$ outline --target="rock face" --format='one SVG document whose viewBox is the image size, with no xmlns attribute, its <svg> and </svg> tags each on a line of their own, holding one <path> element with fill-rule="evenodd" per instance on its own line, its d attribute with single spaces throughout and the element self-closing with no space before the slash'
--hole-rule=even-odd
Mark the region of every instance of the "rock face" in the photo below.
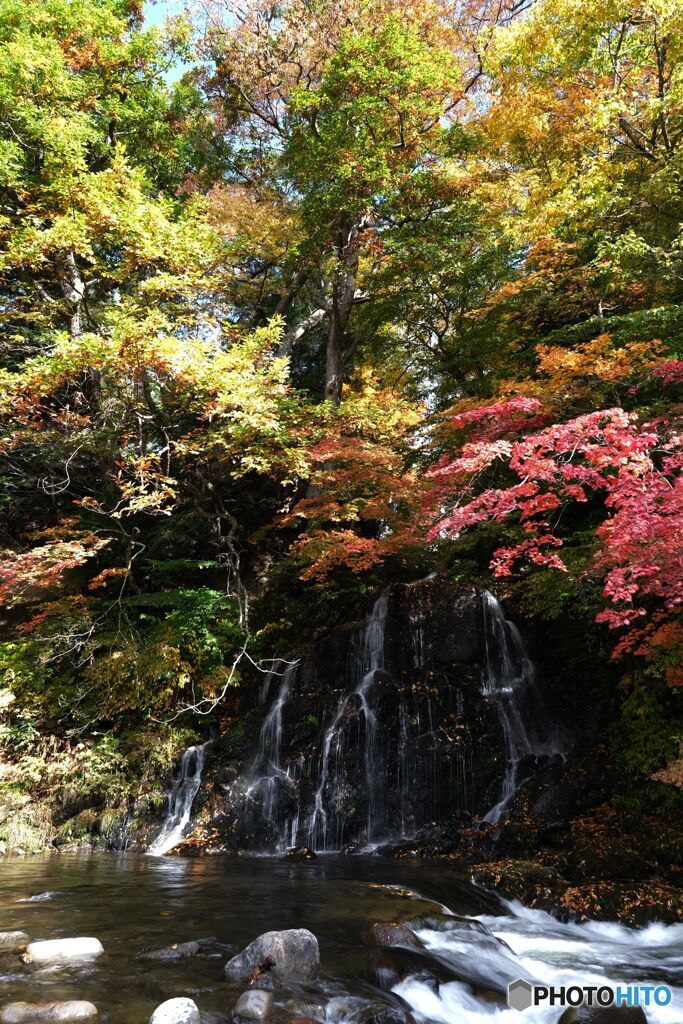
<svg viewBox="0 0 683 1024">
<path fill-rule="evenodd" d="M 274 995 L 270 992 L 259 990 L 252 990 L 244 993 L 240 996 L 234 1008 L 234 1016 L 241 1017 L 257 1020 L 263 1020 L 268 1017 L 272 1010 L 274 1005 Z"/>
<path fill-rule="evenodd" d="M 11 1003 L 0 1009 L 0 1024 L 32 1024 L 32 1022 L 42 1022 L 72 1024 L 72 1022 L 91 1021 L 95 1020 L 99 1014 L 97 1008 L 92 1002 L 77 1000 L 57 1001 L 41 1004 L 34 1004 L 23 1002 Z"/>
<path fill-rule="evenodd" d="M 413 585 L 396 585 L 376 600 L 375 605 L 358 611 L 359 620 L 336 626 L 319 639 L 292 653 L 293 668 L 271 678 L 261 705 L 243 704 L 233 710 L 240 721 L 239 733 L 226 732 L 214 745 L 199 825 L 193 836 L 197 848 L 210 852 L 265 850 L 283 853 L 291 847 L 316 851 L 350 850 L 391 841 L 393 835 L 416 835 L 436 821 L 452 829 L 495 804 L 504 767 L 504 744 L 496 709 L 482 692 L 481 669 L 484 654 L 483 615 L 480 591 L 431 578 Z"/>
<path fill-rule="evenodd" d="M 99 956 L 105 951 L 98 939 L 91 937 L 79 937 L 77 938 L 59 939 L 31 942 L 27 948 L 27 952 L 35 963 L 59 960 L 66 961 Z"/>
<path fill-rule="evenodd" d="M 24 949 L 29 943 L 29 936 L 24 931 L 9 931 L 5 932 L 0 932 L 0 952 L 12 952 Z"/>
<path fill-rule="evenodd" d="M 225 965 L 225 973 L 228 978 L 250 979 L 253 971 L 271 957 L 274 961 L 267 973 L 284 982 L 303 982 L 312 980 L 318 977 L 320 969 L 320 959 L 319 946 L 315 935 L 306 929 L 291 929 L 282 931 L 273 931 L 262 934 Z"/>
<path fill-rule="evenodd" d="M 188 998 L 181 997 L 168 1000 L 158 1006 L 150 1017 L 149 1024 L 202 1024 L 200 1012 L 194 1001 Z"/>
</svg>

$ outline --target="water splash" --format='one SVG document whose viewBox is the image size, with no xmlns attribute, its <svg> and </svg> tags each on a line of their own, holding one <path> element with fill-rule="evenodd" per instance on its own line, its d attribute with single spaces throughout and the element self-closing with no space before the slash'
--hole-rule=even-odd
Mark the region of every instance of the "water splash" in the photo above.
<svg viewBox="0 0 683 1024">
<path fill-rule="evenodd" d="M 205 753 L 209 743 L 191 746 L 183 753 L 168 798 L 168 811 L 160 833 L 148 850 L 148 854 L 159 856 L 168 852 L 182 839 L 191 816 L 192 806 L 200 785 L 205 759 Z"/>
<path fill-rule="evenodd" d="M 495 823 L 499 821 L 515 794 L 526 779 L 520 777 L 520 766 L 525 758 L 566 754 L 566 749 L 551 728 L 536 681 L 535 667 L 529 657 L 517 627 L 507 619 L 499 602 L 489 591 L 483 591 L 482 596 L 485 653 L 482 677 L 482 693 L 495 704 L 504 737 L 506 765 L 500 798 L 481 820 L 486 823 Z"/>
</svg>

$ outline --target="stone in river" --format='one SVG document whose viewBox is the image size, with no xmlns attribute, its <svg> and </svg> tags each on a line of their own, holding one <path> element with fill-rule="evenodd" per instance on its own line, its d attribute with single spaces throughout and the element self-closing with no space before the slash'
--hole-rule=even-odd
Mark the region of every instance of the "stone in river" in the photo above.
<svg viewBox="0 0 683 1024">
<path fill-rule="evenodd" d="M 141 958 L 159 960 L 174 960 L 190 958 L 196 955 L 199 951 L 199 943 L 195 941 L 190 941 L 183 943 L 179 943 L 140 954 Z"/>
<path fill-rule="evenodd" d="M 374 941 L 380 945 L 387 946 L 422 947 L 423 944 L 409 927 L 402 923 L 386 922 L 378 922 L 373 925 L 371 930 Z"/>
<path fill-rule="evenodd" d="M 580 1006 L 566 1009 L 560 1018 L 558 1024 L 648 1024 L 646 1015 L 642 1007 L 612 1006 L 608 1007 L 594 1006 Z"/>
<path fill-rule="evenodd" d="M 267 1018 L 273 1009 L 274 1001 L 273 993 L 262 990 L 250 990 L 242 994 L 235 1005 L 234 1010 L 234 1016 L 243 1017 L 255 1020 L 263 1020 Z"/>
<path fill-rule="evenodd" d="M 317 854 L 305 846 L 291 848 L 285 855 L 286 859 L 296 862 L 310 861 L 311 860 L 317 859 Z"/>
<path fill-rule="evenodd" d="M 0 952 L 13 952 L 21 950 L 25 948 L 29 942 L 29 937 L 24 931 L 7 931 L 5 932 L 0 932 Z"/>
<path fill-rule="evenodd" d="M 270 957 L 274 961 L 267 972 L 280 981 L 308 981 L 318 977 L 320 969 L 320 956 L 318 942 L 314 934 L 306 929 L 289 929 L 281 931 L 273 931 L 262 934 L 251 943 L 239 954 L 231 959 L 225 966 L 225 974 L 229 977 L 250 979 L 254 970 L 258 968 Z"/>
<path fill-rule="evenodd" d="M 19 1002 L 7 1004 L 0 1011 L 0 1024 L 33 1024 L 33 1022 L 45 1022 L 45 1024 L 75 1024 L 75 1022 L 92 1021 L 98 1016 L 98 1011 L 96 1006 L 90 1002 L 79 1000 L 68 1000 L 37 1004 Z"/>
<path fill-rule="evenodd" d="M 104 952 L 102 945 L 97 938 L 90 937 L 47 940 L 32 942 L 27 946 L 27 952 L 33 962 L 38 963 L 56 960 L 68 960 L 99 956 Z"/>
<path fill-rule="evenodd" d="M 149 1024 L 202 1024 L 200 1012 L 194 1001 L 184 996 L 167 1000 L 156 1008 L 149 1020 Z"/>
</svg>

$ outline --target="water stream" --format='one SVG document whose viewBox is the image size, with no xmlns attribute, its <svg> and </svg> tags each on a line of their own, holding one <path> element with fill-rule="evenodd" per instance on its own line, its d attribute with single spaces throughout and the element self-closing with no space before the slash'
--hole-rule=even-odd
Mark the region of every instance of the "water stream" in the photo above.
<svg viewBox="0 0 683 1024">
<path fill-rule="evenodd" d="M 282 746 L 285 708 L 289 700 L 297 676 L 297 663 L 287 665 L 283 674 L 277 695 L 263 720 L 260 732 L 257 753 L 247 772 L 245 800 L 246 814 L 261 818 L 275 852 L 282 852 L 296 843 L 299 822 L 298 793 L 296 786 L 296 774 L 293 766 L 282 766 Z"/>
<path fill-rule="evenodd" d="M 325 1024 L 366 1024 L 382 1010 L 396 1014 L 376 1019 L 401 1024 L 407 1006 L 420 1024 L 559 1024 L 559 1007 L 519 1014 L 503 1005 L 507 982 L 520 976 L 548 983 L 596 984 L 635 981 L 676 986 L 671 1005 L 647 1009 L 648 1024 L 681 1024 L 683 1016 L 683 925 L 652 924 L 638 932 L 615 923 L 564 924 L 546 913 L 503 901 L 480 889 L 448 863 L 398 862 L 376 857 L 323 857 L 303 865 L 272 858 L 153 858 L 128 853 L 5 859 L 0 872 L 0 919 L 4 929 L 23 929 L 34 939 L 89 935 L 99 937 L 106 954 L 90 962 L 26 968 L 15 955 L 0 954 L 0 1005 L 10 1001 L 40 1002 L 53 999 L 90 999 L 100 1008 L 100 1024 L 143 1024 L 161 1000 L 189 995 L 213 1024 L 226 1024 L 245 984 L 224 979 L 224 962 L 259 934 L 270 929 L 307 927 L 319 938 L 322 964 L 321 980 L 276 993 L 276 1006 L 268 1024 L 284 1024 L 294 1016 L 286 1002 L 298 994 L 325 1008 Z M 373 922 L 408 920 L 425 946 L 422 950 L 377 946 L 370 937 Z M 201 950 L 193 958 L 168 962 L 144 959 L 145 951 L 197 939 Z"/>
<path fill-rule="evenodd" d="M 182 754 L 168 797 L 167 811 L 160 833 L 147 852 L 151 855 L 163 855 L 176 846 L 183 836 L 190 821 L 193 803 L 200 786 L 206 751 L 209 743 L 190 747 Z"/>
<path fill-rule="evenodd" d="M 377 600 L 364 626 L 358 652 L 352 655 L 352 692 L 343 696 L 324 735 L 321 750 L 318 779 L 308 829 L 308 845 L 317 851 L 338 850 L 342 847 L 344 827 L 341 789 L 344 785 L 344 761 L 348 748 L 346 741 L 350 719 L 362 720 L 363 734 L 362 739 L 366 796 L 366 843 L 370 844 L 386 836 L 386 817 L 382 804 L 382 794 L 385 789 L 385 766 L 380 759 L 380 747 L 372 690 L 378 672 L 384 668 L 385 641 L 388 607 L 388 595 L 385 591 Z"/>
<path fill-rule="evenodd" d="M 537 685 L 535 669 L 516 625 L 506 618 L 500 603 L 487 590 L 482 595 L 485 652 L 482 676 L 482 689 L 485 696 L 495 704 L 504 738 L 506 764 L 500 798 L 482 818 L 483 822 L 494 823 L 499 821 L 525 779 L 519 772 L 524 759 L 566 754 L 566 747 L 550 722 Z"/>
</svg>

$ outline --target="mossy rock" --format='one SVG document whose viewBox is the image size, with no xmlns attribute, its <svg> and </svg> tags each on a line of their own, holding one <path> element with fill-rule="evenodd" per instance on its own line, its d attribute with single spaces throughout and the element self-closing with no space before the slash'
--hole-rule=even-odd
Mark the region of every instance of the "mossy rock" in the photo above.
<svg viewBox="0 0 683 1024">
<path fill-rule="evenodd" d="M 43 852 L 51 846 L 54 831 L 49 804 L 38 801 L 32 801 L 28 796 L 16 794 L 15 798 L 3 797 L 2 819 L 0 823 L 0 842 L 6 853 L 18 852 L 31 853 Z"/>
<path fill-rule="evenodd" d="M 61 846 L 80 841 L 86 837 L 98 833 L 100 826 L 100 817 L 95 809 L 89 808 L 83 810 L 59 826 L 55 839 L 56 845 Z"/>
<path fill-rule="evenodd" d="M 562 895 L 560 901 L 560 906 L 575 919 L 581 921 L 590 919 L 603 920 L 618 920 L 630 926 L 640 927 L 652 922 L 676 923 L 683 920 L 683 892 L 674 886 L 656 882 L 646 882 L 632 887 L 610 882 L 602 882 L 568 887 Z"/>
<path fill-rule="evenodd" d="M 481 885 L 497 890 L 507 897 L 519 899 L 529 905 L 546 907 L 568 885 L 567 881 L 559 872 L 555 866 L 527 860 L 501 860 L 478 865 L 473 873 L 473 880 Z"/>
</svg>

